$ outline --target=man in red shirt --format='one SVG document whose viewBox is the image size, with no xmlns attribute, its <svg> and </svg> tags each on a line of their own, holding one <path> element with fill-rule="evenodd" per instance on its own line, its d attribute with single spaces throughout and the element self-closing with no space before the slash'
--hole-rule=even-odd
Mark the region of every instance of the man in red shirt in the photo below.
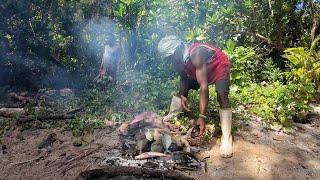
<svg viewBox="0 0 320 180">
<path fill-rule="evenodd" d="M 194 43 L 187 46 L 185 43 L 175 36 L 168 36 L 160 40 L 158 46 L 158 50 L 162 57 L 171 61 L 181 78 L 180 87 L 180 91 L 181 105 L 184 110 L 189 111 L 187 100 L 189 90 L 194 89 L 196 90 L 200 88 L 199 94 L 200 98 L 199 111 L 199 116 L 196 123 L 200 130 L 200 137 L 204 132 L 209 95 L 208 85 L 215 84 L 215 89 L 216 87 L 218 101 L 220 105 L 220 118 L 222 133 L 220 152 L 222 157 L 232 157 L 232 138 L 231 134 L 232 114 L 230 107 L 228 95 L 229 94 L 230 78 L 230 63 L 226 55 L 222 51 L 222 50 L 210 44 L 204 43 Z"/>
</svg>

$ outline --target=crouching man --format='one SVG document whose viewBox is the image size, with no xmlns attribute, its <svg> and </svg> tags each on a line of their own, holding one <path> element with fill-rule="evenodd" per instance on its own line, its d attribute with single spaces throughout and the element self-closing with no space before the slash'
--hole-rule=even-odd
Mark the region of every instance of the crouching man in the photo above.
<svg viewBox="0 0 320 180">
<path fill-rule="evenodd" d="M 222 132 L 220 151 L 222 157 L 232 157 L 232 138 L 231 134 L 232 116 L 232 112 L 230 108 L 229 100 L 228 96 L 230 83 L 230 67 L 231 65 L 226 55 L 218 48 L 213 45 L 205 43 L 195 43 L 187 45 L 181 40 L 175 36 L 168 36 L 161 39 L 158 45 L 158 50 L 161 56 L 171 62 L 180 76 L 181 81 L 180 84 L 180 91 L 181 105 L 184 110 L 189 111 L 187 100 L 189 90 L 192 89 L 198 90 L 200 87 L 199 95 L 200 99 L 199 110 L 199 115 L 196 124 L 199 127 L 200 131 L 199 135 L 202 136 L 205 129 L 205 124 L 209 95 L 208 85 L 214 84 L 217 92 L 217 96 L 220 107 L 219 114 L 220 112 L 220 120 Z"/>
</svg>

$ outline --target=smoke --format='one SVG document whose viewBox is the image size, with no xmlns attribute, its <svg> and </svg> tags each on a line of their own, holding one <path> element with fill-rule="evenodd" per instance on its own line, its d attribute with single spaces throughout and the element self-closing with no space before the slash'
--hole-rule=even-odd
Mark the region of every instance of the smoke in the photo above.
<svg viewBox="0 0 320 180">
<path fill-rule="evenodd" d="M 75 27 L 75 34 L 79 39 L 79 43 L 85 48 L 84 51 L 89 55 L 95 55 L 99 54 L 101 57 L 101 55 L 103 51 L 103 45 L 107 42 L 115 42 L 117 41 L 116 37 L 115 24 L 109 18 L 105 17 L 97 20 L 96 19 L 92 20 L 90 20 Z"/>
</svg>

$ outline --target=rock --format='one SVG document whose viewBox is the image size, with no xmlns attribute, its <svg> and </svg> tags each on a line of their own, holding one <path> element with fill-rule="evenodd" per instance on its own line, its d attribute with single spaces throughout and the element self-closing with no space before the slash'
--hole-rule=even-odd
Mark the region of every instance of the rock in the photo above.
<svg viewBox="0 0 320 180">
<path fill-rule="evenodd" d="M 139 155 L 140 154 L 144 152 L 145 152 L 146 149 L 149 142 L 147 139 L 140 139 L 142 140 L 138 140 L 135 147 L 135 150 L 138 151 Z"/>
<path fill-rule="evenodd" d="M 48 90 L 44 92 L 46 93 L 45 94 L 49 96 L 53 95 L 57 93 L 57 90 Z"/>
<path fill-rule="evenodd" d="M 183 145 L 181 141 L 181 136 L 179 135 L 173 135 L 172 138 L 172 144 L 174 144 L 178 147 L 182 147 Z"/>
<path fill-rule="evenodd" d="M 81 142 L 83 142 L 87 144 L 89 144 L 95 141 L 93 140 L 95 139 L 93 134 L 92 133 L 88 133 L 86 134 L 81 138 Z"/>
<path fill-rule="evenodd" d="M 258 138 L 262 137 L 263 134 L 261 133 L 262 132 L 256 129 L 253 129 L 251 132 L 251 134 Z"/>
<path fill-rule="evenodd" d="M 22 92 L 21 91 L 20 96 L 28 97 L 26 96 L 28 96 L 28 92 L 26 91 Z"/>
<path fill-rule="evenodd" d="M 310 106 L 312 110 L 312 112 L 320 115 L 320 105 L 318 104 L 310 104 Z"/>
<path fill-rule="evenodd" d="M 47 138 L 42 141 L 38 146 L 39 149 L 48 148 L 50 148 L 57 139 L 57 135 L 54 133 L 50 133 L 52 134 L 49 134 Z"/>
<path fill-rule="evenodd" d="M 160 129 L 155 128 L 154 130 L 153 128 L 153 132 L 152 136 L 153 134 L 153 139 L 156 141 L 160 142 L 161 138 L 161 134 L 159 130 Z"/>
<path fill-rule="evenodd" d="M 161 142 L 163 147 L 165 151 L 165 152 L 169 152 L 169 148 L 172 142 L 172 140 L 171 136 L 167 134 L 163 134 L 161 138 Z"/>
<path fill-rule="evenodd" d="M 208 158 L 210 158 L 210 156 L 211 152 L 207 150 L 205 151 L 201 151 L 194 154 L 196 158 L 200 161 L 202 161 Z"/>
<path fill-rule="evenodd" d="M 279 148 L 274 145 L 272 145 L 271 148 L 274 152 L 279 154 L 281 152 Z"/>
<path fill-rule="evenodd" d="M 177 146 L 177 143 L 176 145 L 173 141 L 173 144 L 172 142 L 168 150 L 171 152 L 178 151 L 182 151 L 182 147 L 181 146 Z"/>
<path fill-rule="evenodd" d="M 17 139 L 22 140 L 20 141 L 24 140 L 25 140 L 25 139 L 20 131 L 17 135 Z"/>
<path fill-rule="evenodd" d="M 73 91 L 69 88 L 62 88 L 64 89 L 60 89 L 59 92 L 61 96 L 69 96 L 73 94 Z"/>
<path fill-rule="evenodd" d="M 5 145 L 1 145 L 2 150 L 2 154 L 7 154 L 7 150 L 6 152 L 7 149 L 7 146 Z"/>
<path fill-rule="evenodd" d="M 156 141 L 152 143 L 151 146 L 151 150 L 150 148 L 151 152 L 157 152 L 161 153 L 165 151 L 164 150 L 162 144 L 159 142 Z"/>
<path fill-rule="evenodd" d="M 282 141 L 286 140 L 286 137 L 281 135 L 275 134 L 273 134 L 272 137 L 273 140 L 278 141 Z"/>
<path fill-rule="evenodd" d="M 73 141 L 73 146 L 78 147 L 80 147 L 82 145 L 82 141 L 79 139 L 77 139 Z"/>
<path fill-rule="evenodd" d="M 145 131 L 145 136 L 147 140 L 152 141 L 153 139 L 153 133 L 149 130 L 151 129 L 147 129 L 146 133 Z"/>
<path fill-rule="evenodd" d="M 181 141 L 183 146 L 183 151 L 187 152 L 191 152 L 191 148 L 189 143 L 186 139 L 182 138 L 181 137 Z"/>
<path fill-rule="evenodd" d="M 106 127 L 114 127 L 115 126 L 115 122 L 113 121 L 105 120 L 104 123 Z"/>
<path fill-rule="evenodd" d="M 125 122 L 119 127 L 119 131 L 122 135 L 126 135 L 128 133 L 129 127 L 129 122 Z"/>
</svg>

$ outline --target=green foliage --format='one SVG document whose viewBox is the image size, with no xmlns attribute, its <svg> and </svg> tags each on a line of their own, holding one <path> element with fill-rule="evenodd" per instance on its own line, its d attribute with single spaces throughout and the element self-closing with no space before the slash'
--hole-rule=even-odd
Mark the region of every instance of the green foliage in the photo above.
<svg viewBox="0 0 320 180">
<path fill-rule="evenodd" d="M 269 125 L 275 123 L 277 123 L 286 126 L 290 125 L 292 118 L 298 118 L 301 113 L 305 113 L 309 110 L 308 101 L 312 98 L 314 91 L 314 85 L 310 83 L 293 83 L 291 82 L 285 85 L 284 85 L 277 81 L 276 81 L 271 84 L 266 84 L 264 85 L 253 83 L 248 86 L 241 88 L 234 86 L 230 95 L 234 107 L 244 106 L 252 114 L 261 118 Z"/>
<path fill-rule="evenodd" d="M 254 82 L 261 82 L 265 81 L 268 82 L 272 82 L 280 78 L 280 71 L 273 63 L 272 59 L 268 58 L 263 58 L 262 55 L 257 53 L 253 48 L 249 47 L 245 47 L 239 46 L 234 49 L 234 45 L 229 41 L 227 43 L 227 51 L 229 55 L 230 60 L 232 64 L 232 72 L 231 77 L 232 83 L 242 87 L 247 86 Z"/>
<path fill-rule="evenodd" d="M 177 76 L 173 69 L 157 55 L 157 44 L 164 35 L 173 34 L 182 37 L 188 42 L 203 41 L 216 44 L 225 49 L 232 63 L 232 90 L 230 94 L 232 105 L 239 114 L 246 112 L 259 116 L 269 123 L 287 124 L 289 118 L 307 110 L 307 102 L 313 94 L 314 83 L 319 86 L 320 69 L 319 60 L 319 37 L 312 44 L 310 49 L 305 48 L 311 43 L 310 30 L 313 16 L 319 16 L 319 1 L 304 1 L 301 9 L 296 6 L 303 1 L 275 1 L 249 0 L 210 1 L 206 0 L 171 1 L 165 0 L 152 1 L 142 0 L 114 0 L 110 1 L 86 0 L 77 1 L 63 0 L 49 2 L 41 0 L 33 1 L 19 1 L 5 0 L 1 3 L 0 32 L 0 82 L 6 84 L 13 85 L 28 89 L 73 87 L 87 90 L 81 97 L 81 101 L 67 103 L 58 98 L 58 110 L 72 108 L 79 104 L 84 107 L 89 115 L 78 119 L 69 125 L 76 135 L 80 135 L 88 129 L 96 128 L 104 118 L 115 121 L 131 118 L 139 112 L 148 110 L 164 112 L 170 103 L 171 96 L 177 93 L 178 79 L 173 77 Z M 118 81 L 116 85 L 110 85 L 106 78 L 93 87 L 86 89 L 98 72 L 99 64 L 103 51 L 102 44 L 108 39 L 120 42 L 122 55 L 119 64 Z M 295 47 L 285 50 L 285 56 L 293 65 L 281 70 L 275 66 L 274 62 L 282 62 L 284 60 L 271 55 L 272 50 L 281 50 L 284 47 Z M 218 107 L 215 90 L 211 87 L 209 109 L 210 120 L 216 121 Z M 189 118 L 196 118 L 198 114 L 198 91 L 192 91 L 189 96 L 189 102 L 192 108 Z M 0 88 L 0 95 L 8 89 Z M 0 100 L 5 100 L 2 95 Z"/>
<path fill-rule="evenodd" d="M 294 66 L 291 73 L 288 75 L 292 75 L 294 79 L 303 82 L 313 82 L 317 84 L 319 87 L 320 79 L 320 50 L 316 50 L 317 45 L 320 40 L 320 36 L 318 36 L 318 37 L 312 44 L 310 49 L 307 49 L 303 47 L 289 48 L 288 48 L 283 52 L 285 52 L 284 57 L 288 59 Z"/>
<path fill-rule="evenodd" d="M 68 130 L 69 128 L 72 132 L 74 136 L 82 136 L 87 133 L 92 133 L 94 129 L 100 128 L 104 122 L 103 120 L 96 116 L 92 115 L 84 115 L 86 116 L 82 116 L 72 121 L 70 121 L 67 127 Z"/>
</svg>

